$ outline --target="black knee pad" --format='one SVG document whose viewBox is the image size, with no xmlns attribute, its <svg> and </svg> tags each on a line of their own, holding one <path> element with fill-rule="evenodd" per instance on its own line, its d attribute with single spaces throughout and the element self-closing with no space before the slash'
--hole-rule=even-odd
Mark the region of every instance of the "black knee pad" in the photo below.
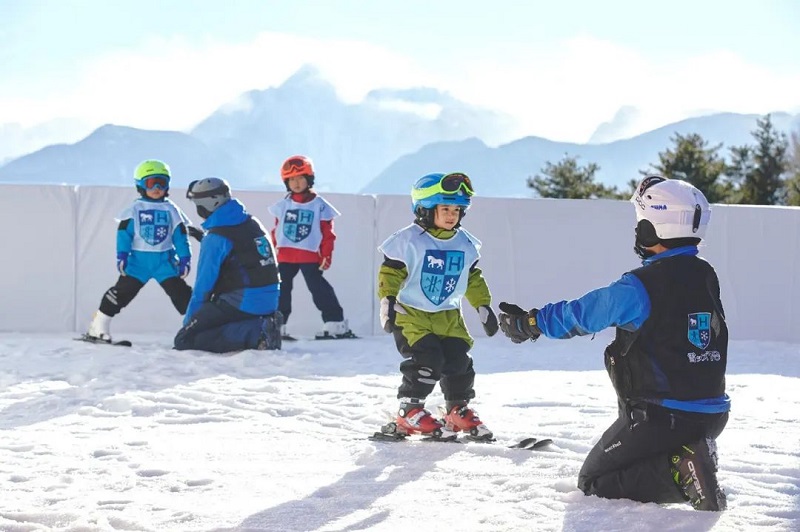
<svg viewBox="0 0 800 532">
<path fill-rule="evenodd" d="M 114 316 L 119 313 L 121 309 L 127 306 L 135 297 L 144 285 L 141 281 L 130 276 L 120 276 L 115 286 L 107 290 L 103 297 L 99 308 L 101 312 L 109 316 Z"/>
<path fill-rule="evenodd" d="M 120 305 L 118 294 L 118 290 L 115 286 L 107 290 L 103 296 L 99 308 L 100 312 L 108 316 L 114 316 L 120 312 L 120 310 L 126 305 Z"/>
</svg>

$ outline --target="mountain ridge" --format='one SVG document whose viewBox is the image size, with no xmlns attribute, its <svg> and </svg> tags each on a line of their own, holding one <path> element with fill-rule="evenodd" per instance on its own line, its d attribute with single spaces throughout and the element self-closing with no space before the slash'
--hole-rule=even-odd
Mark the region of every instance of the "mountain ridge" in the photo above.
<svg viewBox="0 0 800 532">
<path fill-rule="evenodd" d="M 687 119 L 626 139 L 603 143 L 570 143 L 529 136 L 502 143 L 498 142 L 513 123 L 513 117 L 464 103 L 449 94 L 430 87 L 399 89 L 374 89 L 356 104 L 342 102 L 332 85 L 312 66 L 304 66 L 278 87 L 248 91 L 222 105 L 188 132 L 147 130 L 107 123 L 73 144 L 54 144 L 0 164 L 0 182 L 130 185 L 133 168 L 144 158 L 162 158 L 173 168 L 173 184 L 186 186 L 193 179 L 211 175 L 226 177 L 240 189 L 283 190 L 278 170 L 285 157 L 302 152 L 314 159 L 319 191 L 354 193 L 407 193 L 410 182 L 431 171 L 464 171 L 474 178 L 482 196 L 529 196 L 533 192 L 525 186 L 526 178 L 539 173 L 546 162 L 557 163 L 567 154 L 578 158 L 579 164 L 598 163 L 597 179 L 607 185 L 622 186 L 658 159 L 658 153 L 670 147 L 673 134 L 699 133 L 712 146 L 721 143 L 726 147 L 753 143 L 752 134 L 760 115 L 722 113 Z M 777 130 L 789 131 L 800 127 L 800 115 L 777 112 L 771 116 Z M 620 121 L 634 110 L 621 111 L 614 120 Z M 602 123 L 593 138 L 619 133 L 602 133 Z M 479 183 L 489 184 L 481 192 Z"/>
<path fill-rule="evenodd" d="M 596 175 L 598 182 L 624 189 L 629 181 L 640 177 L 640 171 L 645 171 L 658 162 L 658 153 L 672 146 L 670 140 L 676 134 L 698 133 L 712 146 L 723 144 L 720 155 L 727 155 L 727 147 L 753 143 L 752 134 L 761 115 L 744 115 L 733 113 L 720 113 L 715 115 L 692 118 L 666 125 L 635 137 L 602 144 L 581 144 L 552 141 L 541 137 L 529 136 L 492 148 L 485 145 L 466 147 L 464 141 L 429 145 L 414 153 L 403 156 L 388 167 L 360 192 L 367 193 L 407 193 L 412 177 L 433 171 L 456 170 L 465 172 L 472 177 L 480 194 L 491 196 L 533 196 L 533 191 L 526 186 L 526 179 L 540 173 L 547 162 L 556 163 L 566 155 L 577 157 L 579 166 L 595 163 L 600 167 Z M 774 113 L 771 119 L 777 130 L 788 131 L 800 127 L 800 116 L 786 113 Z M 480 183 L 490 184 L 489 191 L 481 192 Z M 403 176 L 409 176 L 405 183 L 401 184 Z M 437 167 L 436 162 L 447 163 Z"/>
</svg>

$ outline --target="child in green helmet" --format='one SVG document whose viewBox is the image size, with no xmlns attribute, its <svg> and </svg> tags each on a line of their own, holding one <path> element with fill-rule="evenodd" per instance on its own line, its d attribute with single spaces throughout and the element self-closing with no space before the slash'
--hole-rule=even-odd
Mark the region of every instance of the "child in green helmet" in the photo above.
<svg viewBox="0 0 800 532">
<path fill-rule="evenodd" d="M 404 359 L 400 366 L 402 381 L 397 394 L 400 404 L 397 421 L 383 427 L 381 434 L 392 439 L 416 433 L 448 438 L 462 431 L 477 439 L 492 439 L 493 435 L 467 403 L 476 395 L 473 388 L 475 373 L 469 351 L 474 342 L 467 329 L 461 311 L 461 300 L 464 295 L 478 311 L 485 331 L 490 337 L 498 331 L 497 319 L 491 308 L 491 294 L 481 271 L 477 266 L 481 242 L 459 225 L 475 194 L 467 175 L 434 173 L 420 178 L 412 189 L 412 210 L 415 216 L 414 223 L 394 233 L 379 248 L 385 259 L 379 270 L 378 294 L 381 299 L 381 322 L 384 329 L 393 334 L 397 348 Z M 446 403 L 446 413 L 443 420 L 435 418 L 425 407 L 425 400 L 439 381 Z"/>
<path fill-rule="evenodd" d="M 112 318 L 131 302 L 145 284 L 151 279 L 155 279 L 169 296 L 173 304 L 181 315 L 185 313 L 192 291 L 185 280 L 190 271 L 191 251 L 188 240 L 187 227 L 190 223 L 189 218 L 177 205 L 167 198 L 170 184 L 170 170 L 167 164 L 158 160 L 145 160 L 135 168 L 134 178 L 140 197 L 121 213 L 118 219 L 117 242 L 117 267 L 119 277 L 115 285 L 106 291 L 87 331 L 81 339 L 92 342 L 111 343 L 110 323 Z"/>
</svg>

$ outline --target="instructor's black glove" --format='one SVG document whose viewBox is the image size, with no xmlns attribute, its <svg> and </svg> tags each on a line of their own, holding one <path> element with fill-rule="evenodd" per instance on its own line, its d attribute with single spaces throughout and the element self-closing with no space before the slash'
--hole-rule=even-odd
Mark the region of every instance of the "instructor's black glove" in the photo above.
<svg viewBox="0 0 800 532">
<path fill-rule="evenodd" d="M 187 229 L 189 236 L 193 237 L 194 238 L 199 242 L 201 242 L 205 234 L 202 230 L 194 226 L 189 226 Z"/>
<path fill-rule="evenodd" d="M 483 305 L 477 308 L 482 325 L 488 337 L 492 337 L 498 332 L 498 322 L 495 313 L 489 305 Z"/>
<path fill-rule="evenodd" d="M 527 340 L 535 341 L 541 335 L 541 331 L 537 325 L 537 319 L 538 309 L 533 309 L 526 311 L 517 305 L 504 302 L 499 303 L 500 312 L 499 319 L 499 327 L 508 338 L 515 343 L 521 343 Z"/>
</svg>

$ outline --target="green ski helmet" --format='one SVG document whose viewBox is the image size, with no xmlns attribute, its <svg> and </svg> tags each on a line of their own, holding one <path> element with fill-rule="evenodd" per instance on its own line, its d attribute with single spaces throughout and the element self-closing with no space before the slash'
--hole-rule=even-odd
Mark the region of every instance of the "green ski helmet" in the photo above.
<svg viewBox="0 0 800 532">
<path fill-rule="evenodd" d="M 169 191 L 171 174 L 169 166 L 161 160 L 150 159 L 142 162 L 137 166 L 134 172 L 134 178 L 137 189 L 143 196 L 148 189 L 159 188 Z"/>
</svg>

